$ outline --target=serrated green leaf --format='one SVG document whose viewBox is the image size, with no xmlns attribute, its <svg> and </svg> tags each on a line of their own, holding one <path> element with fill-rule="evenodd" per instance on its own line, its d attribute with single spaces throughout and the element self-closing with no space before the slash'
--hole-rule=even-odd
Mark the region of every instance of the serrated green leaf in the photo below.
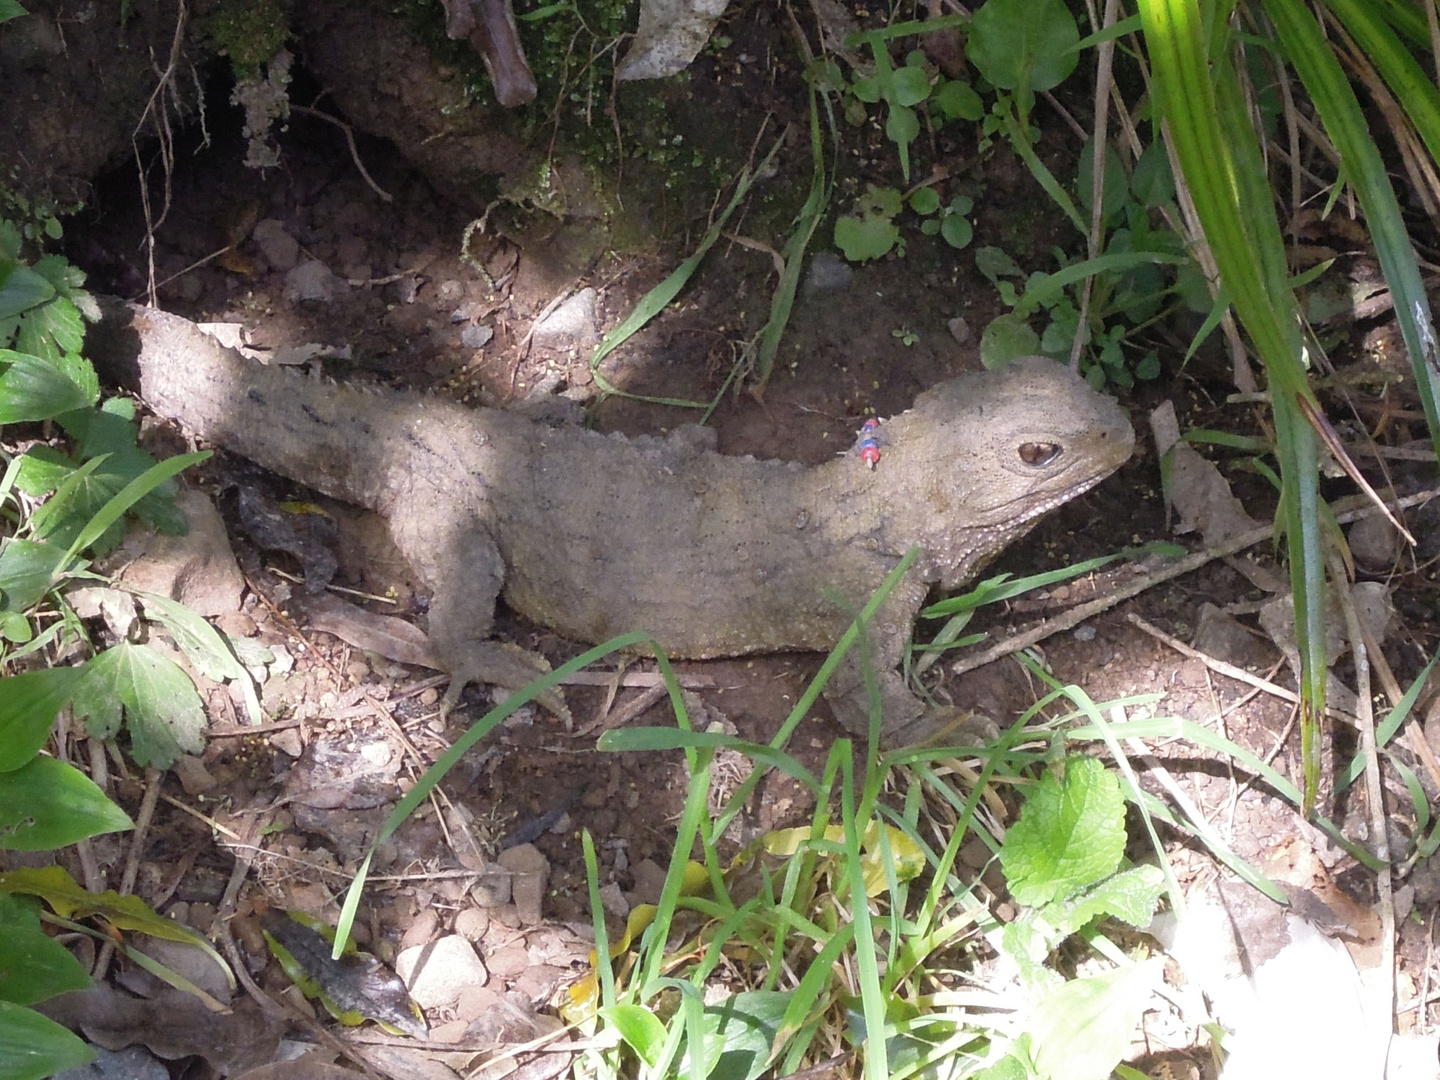
<svg viewBox="0 0 1440 1080">
<path fill-rule="evenodd" d="M 91 404 L 93 399 L 53 363 L 39 357 L 18 351 L 5 349 L 0 351 L 0 410 L 0 424 L 44 420 Z"/>
<path fill-rule="evenodd" d="M 1010 277 L 1023 277 L 1023 271 L 1012 257 L 1002 249 L 992 246 L 977 248 L 975 255 L 976 269 L 993 283 L 998 283 L 1001 278 Z"/>
<path fill-rule="evenodd" d="M 1132 1034 L 1162 973 L 1164 960 L 1157 958 L 1095 976 L 1072 980 L 1043 999 L 1024 1027 L 1032 1039 L 1034 1061 L 1038 1072 L 1052 1080 L 1106 1080 L 1129 1048 Z"/>
<path fill-rule="evenodd" d="M 29 1005 L 68 991 L 88 988 L 92 982 L 85 969 L 65 947 L 42 932 L 36 903 L 0 893 L 0 988 L 0 999 L 20 1005 Z"/>
<path fill-rule="evenodd" d="M 47 255 L 37 259 L 30 267 L 37 274 L 49 281 L 58 293 L 68 297 L 83 285 L 85 280 L 85 273 L 62 255 Z"/>
<path fill-rule="evenodd" d="M 21 314 L 16 343 L 17 349 L 53 360 L 63 354 L 79 354 L 84 340 L 84 323 L 79 311 L 73 301 L 62 295 L 57 295 L 47 302 L 33 307 Z"/>
<path fill-rule="evenodd" d="M 1083 755 L 1067 758 L 1062 779 L 1048 769 L 1026 800 L 1016 823 L 1009 829 L 998 855 L 1013 898 L 1020 904 L 1035 907 L 1066 898 L 1114 873 L 1122 857 L 1126 838 L 1124 827 L 1124 801 L 1117 779 L 1097 760 Z"/>
<path fill-rule="evenodd" d="M 81 668 L 50 668 L 7 677 L 0 681 L 0 773 L 14 771 L 33 759 L 49 735 L 58 712 L 83 680 Z"/>
<path fill-rule="evenodd" d="M 1040 915 L 1064 937 L 1076 932 L 1097 918 L 1109 917 L 1117 918 L 1133 926 L 1142 927 L 1148 924 L 1164 887 L 1163 872 L 1157 867 L 1147 865 L 1135 867 L 1112 876 L 1074 897 L 1046 905 Z"/>
<path fill-rule="evenodd" d="M 26 266 L 16 263 L 0 266 L 0 319 L 7 319 L 22 313 L 38 304 L 43 303 L 55 295 L 54 286 L 44 278 Z"/>
<path fill-rule="evenodd" d="M 18 467 L 15 477 L 15 485 L 19 490 L 36 499 L 42 498 L 55 490 L 69 476 L 75 471 L 76 465 L 71 459 L 52 447 L 44 446 L 33 446 L 17 459 Z"/>
<path fill-rule="evenodd" d="M 217 682 L 247 678 L 246 671 L 228 647 L 224 638 L 202 617 L 183 604 L 166 596 L 140 591 L 138 596 L 144 605 L 148 616 L 163 624 L 189 659 L 204 676 Z"/>
<path fill-rule="evenodd" d="M 118 730 L 123 715 L 130 735 L 132 755 L 139 765 L 168 768 L 184 753 L 198 753 L 203 749 L 205 721 L 201 700 L 190 679 L 179 666 L 145 646 L 122 642 L 91 660 L 86 666 L 87 678 L 74 691 L 73 706 L 77 718 L 89 718 L 88 729 L 94 737 L 109 738 Z"/>
<path fill-rule="evenodd" d="M 0 1002 L 0 1080 L 39 1080 L 93 1061 L 95 1054 L 86 1043 L 60 1025 L 31 1009 L 8 1002 Z"/>
<path fill-rule="evenodd" d="M 0 849 L 36 851 L 60 848 L 98 834 L 121 831 L 134 827 L 127 814 L 106 797 L 99 787 L 72 766 L 48 757 L 36 756 L 21 768 L 0 774 Z"/>
</svg>

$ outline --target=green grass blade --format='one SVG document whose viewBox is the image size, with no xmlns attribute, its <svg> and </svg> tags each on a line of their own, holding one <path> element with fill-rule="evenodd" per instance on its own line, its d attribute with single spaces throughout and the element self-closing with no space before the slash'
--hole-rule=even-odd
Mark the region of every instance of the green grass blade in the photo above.
<svg viewBox="0 0 1440 1080">
<path fill-rule="evenodd" d="M 590 366 L 597 385 L 606 393 L 669 405 L 706 409 L 707 403 L 629 394 L 612 385 L 601 373 L 600 365 L 609 354 L 645 326 L 673 300 L 689 281 L 711 248 L 720 237 L 731 216 L 746 196 L 756 176 L 763 174 L 783 143 L 783 138 L 777 140 L 756 171 L 747 170 L 742 174 L 730 201 L 702 238 L 695 251 L 658 285 L 651 289 L 626 319 L 605 335 L 590 360 Z"/>
<path fill-rule="evenodd" d="M 790 317 L 804 262 L 805 253 L 816 229 L 828 209 L 830 189 L 823 157 L 823 142 L 819 121 L 819 112 L 815 88 L 809 88 L 812 161 L 811 187 L 795 228 L 782 251 L 784 268 L 773 294 L 770 315 L 760 335 L 751 390 L 757 397 L 763 394 L 773 370 L 775 357 Z"/>
<path fill-rule="evenodd" d="M 1364 212 L 1381 268 L 1393 296 L 1395 313 L 1412 365 L 1433 442 L 1440 447 L 1440 373 L 1437 369 L 1436 340 L 1432 316 L 1412 244 L 1384 164 L 1350 84 L 1310 11 L 1296 0 L 1265 0 L 1265 5 L 1287 55 L 1309 92 Z M 1350 0 L 1329 0 L 1329 6 L 1341 19 L 1402 104 L 1435 159 L 1440 161 L 1440 93 L 1371 5 Z"/>
<path fill-rule="evenodd" d="M 468 750 L 516 710 L 559 684 L 565 677 L 614 652 L 647 642 L 658 650 L 650 636 L 642 632 L 632 632 L 611 639 L 581 654 L 523 688 L 489 711 L 456 741 L 419 779 L 386 819 L 379 830 L 349 887 L 336 926 L 333 957 L 338 960 L 343 954 L 375 849 L 392 835 Z"/>
<path fill-rule="evenodd" d="M 68 566 L 76 555 L 90 545 L 142 498 L 164 482 L 191 466 L 207 460 L 212 454 L 209 450 L 169 458 L 152 466 L 125 486 L 103 506 L 78 534 L 60 564 L 62 569 Z"/>
<path fill-rule="evenodd" d="M 1191 0 L 1141 0 L 1139 5 L 1153 68 L 1153 85 L 1224 286 L 1266 369 L 1271 392 L 1283 482 L 1281 515 L 1288 546 L 1301 664 L 1301 720 L 1306 813 L 1313 808 L 1319 772 L 1318 733 L 1325 700 L 1323 564 L 1315 435 L 1302 414 L 1305 406 L 1320 414 L 1302 366 L 1298 316 L 1263 159 L 1234 67 L 1228 29 L 1222 21 L 1203 27 L 1200 7 Z M 1207 32 L 1211 33 L 1217 46 L 1210 50 Z"/>
</svg>

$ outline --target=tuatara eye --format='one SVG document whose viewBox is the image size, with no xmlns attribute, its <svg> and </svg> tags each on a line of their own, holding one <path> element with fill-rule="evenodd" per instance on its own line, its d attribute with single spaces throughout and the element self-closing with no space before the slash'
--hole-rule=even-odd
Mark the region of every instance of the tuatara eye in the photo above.
<svg viewBox="0 0 1440 1080">
<path fill-rule="evenodd" d="M 1058 443 L 1044 442 L 1028 442 L 1020 445 L 1018 453 L 1021 459 L 1025 464 L 1036 467 L 1044 467 L 1054 462 L 1062 454 L 1062 448 Z"/>
</svg>

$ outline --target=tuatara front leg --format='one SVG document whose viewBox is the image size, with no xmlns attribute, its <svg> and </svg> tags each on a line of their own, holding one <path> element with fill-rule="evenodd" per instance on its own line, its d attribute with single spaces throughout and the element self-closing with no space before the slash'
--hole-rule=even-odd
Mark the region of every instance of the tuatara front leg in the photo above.
<svg viewBox="0 0 1440 1080">
<path fill-rule="evenodd" d="M 865 681 L 865 665 L 873 672 L 881 721 L 881 742 L 887 749 L 918 745 L 981 745 L 999 734 L 992 720 L 951 707 L 930 705 L 914 695 L 897 669 L 909 642 L 916 615 L 928 595 L 928 583 L 914 571 L 897 585 L 870 622 L 861 640 L 854 645 L 826 687 L 825 695 L 838 722 L 862 741 L 868 737 L 871 709 L 875 706 Z"/>
<path fill-rule="evenodd" d="M 400 501 L 390 519 L 393 540 L 432 595 L 428 621 L 432 649 L 452 679 L 441 703 L 441 715 L 449 715 L 468 683 L 490 683 L 512 693 L 552 670 L 544 657 L 520 647 L 492 639 L 494 608 L 504 580 L 504 560 L 487 526 L 477 517 L 439 507 L 425 488 Z M 537 698 L 540 705 L 569 724 L 571 717 L 560 691 L 554 688 Z"/>
</svg>

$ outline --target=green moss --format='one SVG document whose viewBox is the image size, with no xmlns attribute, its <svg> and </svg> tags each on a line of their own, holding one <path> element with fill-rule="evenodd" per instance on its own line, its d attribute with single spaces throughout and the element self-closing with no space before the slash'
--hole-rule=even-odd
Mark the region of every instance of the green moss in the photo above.
<svg viewBox="0 0 1440 1080">
<path fill-rule="evenodd" d="M 262 67 L 283 48 L 290 35 L 290 29 L 284 11 L 277 0 L 223 0 L 204 22 L 203 27 L 219 53 L 228 56 L 238 82 L 258 79 Z"/>
</svg>

